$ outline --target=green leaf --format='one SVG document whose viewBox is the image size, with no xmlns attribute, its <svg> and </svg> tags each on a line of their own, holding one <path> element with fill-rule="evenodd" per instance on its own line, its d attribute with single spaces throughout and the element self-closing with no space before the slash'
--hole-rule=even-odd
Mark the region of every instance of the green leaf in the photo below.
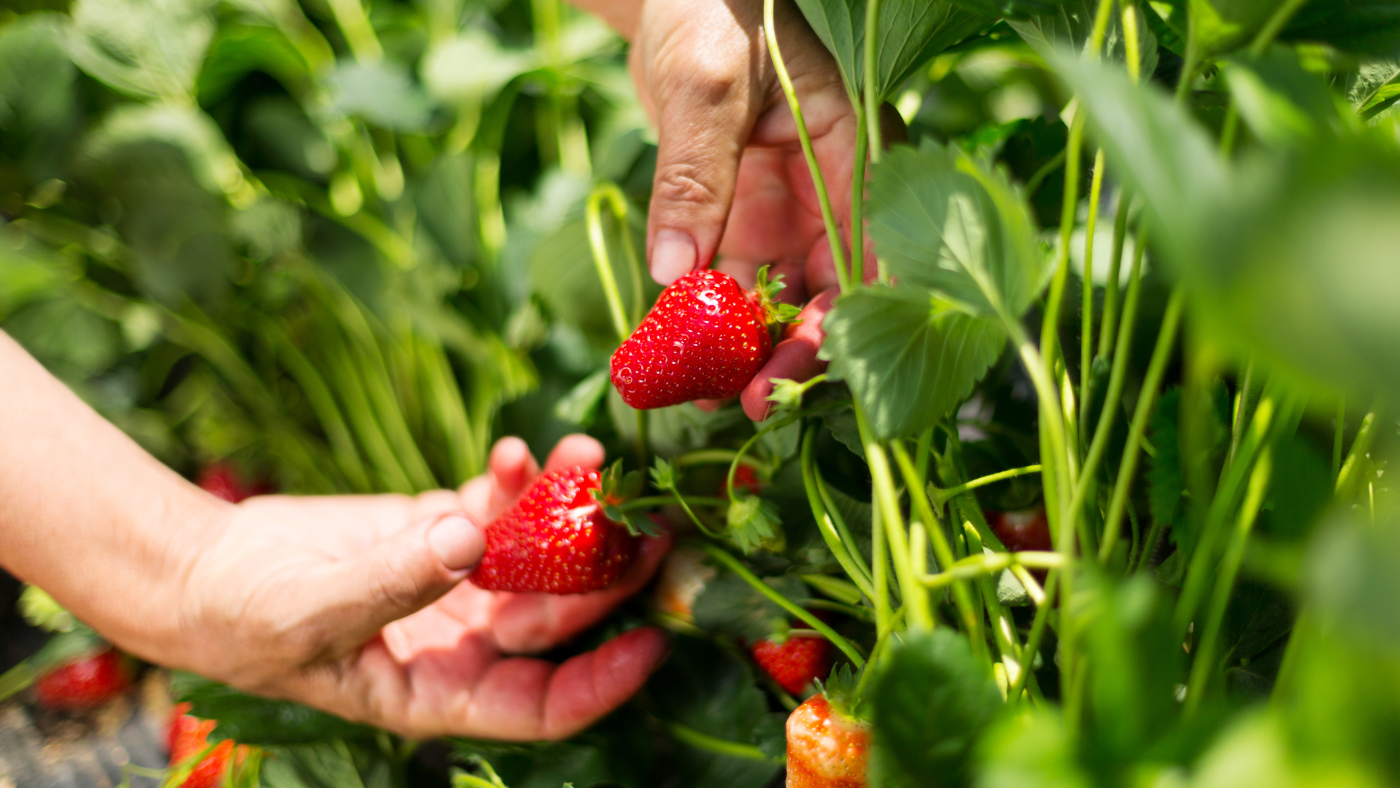
<svg viewBox="0 0 1400 788">
<path fill-rule="evenodd" d="M 952 3 L 935 0 L 884 0 L 880 6 L 877 61 L 878 72 L 874 87 L 879 101 L 887 99 L 922 65 L 946 49 L 994 21 L 994 15 L 965 9 Z M 797 0 L 799 6 L 813 29 L 832 53 L 849 93 L 857 97 L 864 89 L 864 51 L 866 4 L 864 0 Z"/>
<path fill-rule="evenodd" d="M 1056 710 L 1036 710 L 1027 714 L 1009 715 L 992 726 L 978 744 L 977 751 L 979 777 L 976 784 L 981 788 L 1090 788 L 1094 783 L 1079 765 L 1075 747 L 1061 716 Z"/>
<path fill-rule="evenodd" d="M 1081 62 L 1078 58 L 1061 54 L 1051 58 L 1052 65 L 1082 103 L 1093 138 L 1104 148 L 1110 166 L 1129 188 L 1145 200 L 1148 216 L 1154 226 L 1153 238 L 1174 262 L 1191 260 L 1203 252 L 1205 229 L 1219 222 L 1218 213 L 1230 200 L 1226 166 L 1210 136 L 1188 113 L 1152 84 L 1134 85 L 1120 69 Z"/>
<path fill-rule="evenodd" d="M 987 318 L 1004 315 L 1017 319 L 1041 290 L 1047 273 L 1047 261 L 1038 244 L 1033 220 L 1023 198 L 1000 173 L 990 173 L 956 150 L 927 145 L 920 149 L 894 147 L 872 171 L 869 205 L 871 233 L 894 278 L 904 284 L 930 288 L 966 312 Z"/>
<path fill-rule="evenodd" d="M 830 376 L 845 380 L 867 413 L 873 430 L 881 437 L 914 436 L 935 424 L 970 393 L 977 380 L 993 365 L 1005 344 L 1005 332 L 996 321 L 967 314 L 911 289 L 861 288 L 838 298 L 823 324 L 826 335 L 820 357 L 832 361 Z"/>
<path fill-rule="evenodd" d="M 735 490 L 735 495 L 731 500 L 726 512 L 727 534 L 746 555 L 760 548 L 776 552 L 781 551 L 784 539 L 781 527 L 781 519 L 777 507 L 762 497 Z"/>
<path fill-rule="evenodd" d="M 456 37 L 435 44 L 424 57 L 420 73 L 429 93 L 442 103 L 486 102 L 510 80 L 535 68 L 538 64 L 533 50 L 522 50 L 503 47 L 486 31 L 472 26 L 460 31 Z"/>
<path fill-rule="evenodd" d="M 1277 644 L 1292 628 L 1294 617 L 1293 605 L 1287 595 L 1274 588 L 1242 579 L 1235 589 L 1221 626 L 1219 656 L 1226 665 L 1238 664 L 1243 660 L 1250 660 Z"/>
<path fill-rule="evenodd" d="M 116 90 L 139 97 L 164 98 L 186 103 L 194 96 L 196 79 L 215 28 L 208 0 L 77 0 L 71 11 L 73 25 L 69 41 L 71 57 L 78 66 L 95 78 Z"/>
<path fill-rule="evenodd" d="M 1298 544 L 1310 537 L 1333 497 L 1333 482 L 1327 460 L 1300 434 L 1274 442 L 1272 479 L 1263 522 L 1257 527 L 1260 532 L 1280 541 Z"/>
<path fill-rule="evenodd" d="M 1367 55 L 1400 55 L 1400 3 L 1395 0 L 1315 0 L 1304 7 L 1293 19 L 1280 36 L 1284 40 L 1326 44 L 1348 53 Z"/>
<path fill-rule="evenodd" d="M 183 153 L 198 183 L 213 194 L 231 192 L 242 186 L 243 180 L 238 160 L 217 124 L 206 114 L 193 107 L 162 104 L 146 105 L 124 104 L 111 111 L 85 141 L 84 151 L 87 156 L 103 162 L 115 163 L 131 152 L 139 153 L 147 146 L 164 145 Z"/>
<path fill-rule="evenodd" d="M 271 700 L 246 694 L 230 687 L 186 673 L 176 673 L 173 680 L 173 689 L 180 700 L 193 704 L 192 714 L 202 718 L 219 720 L 219 724 L 214 733 L 216 740 L 226 738 L 253 745 L 284 745 L 320 742 L 332 739 L 371 735 L 373 730 L 318 710 L 288 701 Z"/>
<path fill-rule="evenodd" d="M 1327 128 L 1340 128 L 1342 124 L 1337 112 L 1337 104 L 1327 84 L 1320 75 L 1304 70 L 1294 50 L 1277 45 L 1261 57 L 1242 56 L 1227 62 L 1224 67 L 1227 84 L 1243 119 L 1254 134 L 1266 143 L 1277 145 L 1291 144 L 1312 137 Z"/>
<path fill-rule="evenodd" d="M 1085 52 L 1089 45 L 1099 0 L 1067 0 L 1047 12 L 1024 19 L 1010 19 L 1007 23 L 1043 58 L 1050 62 L 1057 52 Z M 1136 11 L 1139 18 L 1139 72 L 1145 79 L 1154 72 L 1158 60 L 1157 39 L 1149 26 L 1147 17 L 1141 9 Z M 1126 63 L 1126 47 L 1120 14 L 1111 12 L 1103 43 L 1103 54 L 1110 60 Z"/>
<path fill-rule="evenodd" d="M 707 583 L 693 604 L 696 625 L 702 629 L 750 642 L 768 637 L 788 623 L 791 615 L 732 572 L 723 572 Z M 763 581 L 784 596 L 799 605 L 809 597 L 806 586 L 794 576 L 767 577 Z"/>
<path fill-rule="evenodd" d="M 32 626 L 51 632 L 66 632 L 73 631 L 77 622 L 72 615 L 46 592 L 32 584 L 25 584 L 17 605 L 23 619 Z"/>
<path fill-rule="evenodd" d="M 199 73 L 197 84 L 199 100 L 203 106 L 210 106 L 224 98 L 244 76 L 253 71 L 262 71 L 275 77 L 291 91 L 305 85 L 310 75 L 309 67 L 298 50 L 278 28 L 264 25 L 227 24 L 218 30 Z"/>
<path fill-rule="evenodd" d="M 970 11 L 988 15 L 1012 18 L 1023 18 L 1034 15 L 1051 13 L 1071 0 L 952 0 L 953 3 Z"/>
<path fill-rule="evenodd" d="M 1400 59 L 1376 59 L 1362 64 L 1346 75 L 1343 85 L 1343 89 L 1349 103 L 1364 118 L 1371 118 L 1388 107 L 1400 93 Z"/>
<path fill-rule="evenodd" d="M 984 665 L 975 658 L 965 637 L 942 627 L 931 633 L 908 634 L 893 643 L 886 661 L 869 692 L 873 709 L 874 742 L 870 765 L 872 784 L 903 784 L 935 787 L 966 785 L 971 775 L 972 747 L 1005 704 Z"/>
<path fill-rule="evenodd" d="M 773 728 L 765 695 L 755 686 L 753 673 L 749 666 L 734 653 L 707 640 L 680 638 L 671 657 L 648 682 L 646 692 L 661 718 L 667 722 L 676 723 L 715 739 L 768 748 L 773 746 Z M 782 767 L 774 760 L 738 757 L 677 740 L 671 774 L 682 788 L 759 788 L 769 782 Z"/>
<path fill-rule="evenodd" d="M 326 79 L 326 86 L 333 108 L 338 112 L 351 116 L 359 117 L 372 124 L 398 131 L 423 131 L 431 118 L 432 105 L 420 87 L 413 82 L 407 69 L 399 64 L 386 61 L 375 64 L 341 63 Z"/>
<path fill-rule="evenodd" d="M 41 13 L 23 16 L 0 29 L 0 150 L 14 156 L 26 169 L 53 168 L 45 177 L 55 174 L 58 166 L 56 144 L 69 130 L 70 125 L 76 118 L 75 85 L 76 70 L 66 51 L 63 16 Z"/>
<path fill-rule="evenodd" d="M 1400 563 L 1400 533 L 1390 523 L 1384 528 L 1370 528 L 1345 517 L 1318 535 L 1309 548 L 1305 599 L 1316 608 L 1324 626 L 1336 627 L 1339 634 L 1359 646 L 1383 651 L 1395 658 L 1400 658 L 1400 611 L 1392 602 L 1400 596 L 1400 574 L 1394 570 Z"/>
<path fill-rule="evenodd" d="M 1246 43 L 1259 31 L 1280 4 L 1277 0 L 1191 0 L 1189 4 L 1192 24 L 1196 29 L 1197 42 L 1208 52 L 1222 53 Z"/>
</svg>

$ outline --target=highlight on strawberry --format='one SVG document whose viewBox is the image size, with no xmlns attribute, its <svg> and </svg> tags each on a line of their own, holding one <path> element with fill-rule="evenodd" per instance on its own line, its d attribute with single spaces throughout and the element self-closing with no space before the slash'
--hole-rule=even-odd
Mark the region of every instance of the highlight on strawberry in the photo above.
<svg viewBox="0 0 1400 788">
<path fill-rule="evenodd" d="M 772 329 L 795 319 L 798 308 L 773 301 L 783 286 L 780 275 L 769 282 L 766 268 L 760 269 L 754 294 L 749 294 L 728 274 L 707 269 L 690 272 L 666 288 L 638 327 L 611 357 L 610 378 L 625 403 L 636 409 L 657 409 L 700 399 L 722 399 L 739 394 L 766 362 L 773 346 Z"/>
<path fill-rule="evenodd" d="M 786 723 L 787 767 L 786 788 L 864 788 L 867 784 L 867 761 L 872 739 L 870 726 L 847 701 L 849 694 L 850 674 L 848 670 L 841 676 L 834 675 L 824 690 L 806 701 L 790 714 Z"/>
<path fill-rule="evenodd" d="M 544 472 L 510 509 L 485 528 L 486 548 L 482 559 L 468 577 L 479 588 L 496 591 L 577 594 L 603 589 L 615 583 L 630 564 L 635 552 L 635 537 L 640 534 L 656 535 L 657 531 L 646 518 L 629 516 L 617 507 L 640 490 L 642 481 L 639 473 L 622 474 L 620 461 L 604 473 L 577 466 Z"/>
</svg>

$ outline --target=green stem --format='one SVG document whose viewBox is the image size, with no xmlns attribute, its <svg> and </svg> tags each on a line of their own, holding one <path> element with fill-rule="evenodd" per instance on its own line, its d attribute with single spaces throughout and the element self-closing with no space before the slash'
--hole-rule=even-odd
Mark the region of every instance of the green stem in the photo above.
<svg viewBox="0 0 1400 788">
<path fill-rule="evenodd" d="M 1034 660 L 1038 653 L 1051 610 L 1054 608 L 1054 601 L 1060 574 L 1059 570 L 1052 570 L 1044 587 L 1045 603 L 1038 608 L 1034 617 L 1024 652 L 1026 668 L 1017 680 L 1008 694 L 1008 703 L 1017 703 L 1034 668 Z"/>
<path fill-rule="evenodd" d="M 1341 469 L 1345 427 L 1345 410 L 1346 406 L 1345 399 L 1339 399 L 1334 425 L 1333 449 L 1331 471 L 1331 477 L 1335 485 L 1340 476 Z"/>
<path fill-rule="evenodd" d="M 1118 318 L 1117 313 L 1121 264 L 1126 237 L 1126 232 L 1129 210 L 1129 198 L 1120 192 L 1118 208 L 1114 226 L 1113 247 L 1105 293 L 1099 338 L 1098 356 L 1105 359 L 1114 348 Z"/>
<path fill-rule="evenodd" d="M 865 282 L 864 239 L 864 192 L 867 157 L 869 153 L 869 141 L 868 130 L 864 120 L 865 113 L 863 107 L 857 106 L 857 133 L 851 189 L 851 223 L 850 227 L 851 249 L 850 270 L 846 277 L 849 284 L 859 284 Z"/>
<path fill-rule="evenodd" d="M 990 474 L 947 489 L 938 488 L 929 483 L 927 487 L 927 491 L 935 506 L 941 507 L 948 501 L 959 495 L 972 490 L 995 483 L 1024 475 L 1041 472 L 1042 465 L 1036 464 Z"/>
<path fill-rule="evenodd" d="M 1237 518 L 1236 526 L 1218 571 L 1218 576 L 1197 650 L 1194 655 L 1183 713 L 1189 718 L 1199 709 L 1209 681 L 1215 670 L 1215 656 L 1220 630 L 1250 534 L 1268 487 L 1271 471 L 1271 455 L 1266 447 L 1251 473 L 1245 500 Z"/>
<path fill-rule="evenodd" d="M 1249 49 L 1249 54 L 1255 57 L 1262 56 L 1268 47 L 1296 13 L 1306 4 L 1309 0 L 1286 0 L 1283 4 L 1277 8 L 1257 34 Z"/>
<path fill-rule="evenodd" d="M 623 511 L 633 511 L 668 505 L 674 502 L 672 496 L 652 496 L 635 498 L 622 504 L 617 508 Z M 725 506 L 729 505 L 729 499 L 718 497 L 688 496 L 687 501 L 693 505 L 700 506 Z"/>
<path fill-rule="evenodd" d="M 939 573 L 921 575 L 919 581 L 928 588 L 939 588 L 1001 572 L 1017 565 L 1040 569 L 1063 569 L 1069 564 L 1060 553 L 1054 552 L 1024 551 L 1017 553 L 975 553 L 954 563 L 947 569 Z M 979 539 L 976 549 L 981 547 Z"/>
<path fill-rule="evenodd" d="M 862 667 L 866 661 L 859 649 L 814 615 L 799 606 L 765 583 L 725 550 L 711 544 L 703 544 L 702 549 L 713 558 L 723 564 L 760 593 L 792 615 L 823 635 L 847 656 L 857 668 Z"/>
<path fill-rule="evenodd" d="M 1178 287 L 1169 300 L 1157 341 L 1138 399 L 1104 525 L 1105 537 L 1099 552 L 1099 562 L 1106 562 L 1111 556 L 1117 541 L 1128 493 L 1135 474 L 1141 444 L 1173 346 L 1185 299 L 1184 291 Z M 1128 338 L 1125 331 L 1123 339 Z"/>
<path fill-rule="evenodd" d="M 378 63 L 383 57 L 383 50 L 363 6 L 359 0 L 327 0 L 337 25 L 341 30 L 354 58 L 362 63 Z"/>
<path fill-rule="evenodd" d="M 1092 366 L 1094 346 L 1093 312 L 1094 294 L 1093 271 L 1095 237 L 1105 169 L 1105 153 L 1100 148 L 1096 154 L 1090 192 L 1089 209 L 1086 231 L 1082 281 L 1080 385 L 1079 396 L 1079 440 L 1081 444 L 1088 438 L 1089 414 L 1092 396 Z"/>
<path fill-rule="evenodd" d="M 872 584 L 875 591 L 874 601 L 876 610 L 877 643 L 891 632 L 895 622 L 895 616 L 889 596 L 889 589 L 887 548 L 884 529 L 882 524 L 880 507 L 876 506 L 872 508 Z"/>
<path fill-rule="evenodd" d="M 1254 387 L 1254 365 L 1252 361 L 1247 365 L 1244 378 L 1236 393 L 1231 426 L 1231 437 L 1226 457 L 1227 464 L 1232 461 L 1236 453 L 1252 409 L 1252 394 Z"/>
<path fill-rule="evenodd" d="M 1047 299 L 1047 303 L 1042 325 L 1040 355 L 1048 361 L 1056 356 L 1060 312 L 1068 276 L 1071 237 L 1075 225 L 1078 200 L 1078 184 L 1086 114 L 1081 110 L 1077 111 L 1071 124 L 1066 150 L 1065 179 L 1059 235 L 1059 247 L 1056 257 L 1056 268 Z"/>
<path fill-rule="evenodd" d="M 610 183 L 602 183 L 597 186 L 589 196 L 586 205 L 586 219 L 589 241 L 593 259 L 619 342 L 625 342 L 632 333 L 610 260 L 601 219 L 601 207 L 604 200 L 608 201 L 619 224 L 620 232 L 625 236 L 628 232 L 626 221 L 627 207 L 625 198 L 618 187 Z"/>
<path fill-rule="evenodd" d="M 875 591 L 869 573 L 859 557 L 859 553 L 845 542 L 832 521 L 820 488 L 820 481 L 815 469 L 813 450 L 817 426 L 815 423 L 809 426 L 804 436 L 801 451 L 801 462 L 804 486 L 815 521 L 822 536 L 837 561 L 848 576 L 868 598 L 875 599 Z"/>
<path fill-rule="evenodd" d="M 1063 149 L 1038 169 L 1026 183 L 1025 191 L 1028 199 L 1034 196 L 1044 182 L 1054 171 L 1062 166 L 1066 160 L 1066 149 Z"/>
<path fill-rule="evenodd" d="M 695 748 L 736 758 L 767 763 L 783 763 L 784 758 L 767 756 L 758 746 L 741 743 L 709 735 L 675 722 L 667 721 L 663 723 L 667 730 L 679 741 Z"/>
<path fill-rule="evenodd" d="M 1277 412 L 1272 397 L 1265 395 L 1261 400 L 1251 422 L 1250 430 L 1241 444 L 1240 452 L 1234 461 L 1226 468 L 1205 518 L 1200 536 L 1192 554 L 1185 582 L 1175 608 L 1172 622 L 1174 637 L 1183 640 L 1198 608 L 1212 574 L 1216 556 L 1216 543 L 1235 504 L 1236 493 L 1247 477 L 1276 424 L 1288 421 L 1284 414 Z"/>
<path fill-rule="evenodd" d="M 948 570 L 956 564 L 953 553 L 941 524 L 925 491 L 917 469 L 900 441 L 891 441 L 891 449 L 904 478 L 910 497 L 914 515 L 921 521 L 931 538 L 934 555 L 941 568 Z M 953 588 L 954 600 L 976 652 L 978 642 L 984 640 L 977 636 L 981 628 L 981 618 L 974 606 L 967 585 L 960 583 Z M 919 594 L 927 603 L 927 592 Z"/>
<path fill-rule="evenodd" d="M 752 457 L 739 455 L 738 451 L 716 448 L 714 449 L 704 449 L 688 452 L 675 457 L 671 462 L 675 467 L 680 468 L 694 465 L 717 464 L 729 465 L 736 457 L 740 457 L 740 463 L 750 467 L 765 476 L 772 471 L 766 464 Z"/>
<path fill-rule="evenodd" d="M 778 45 L 774 23 L 774 0 L 764 0 L 764 29 L 768 50 L 794 120 L 803 152 L 809 168 L 820 206 L 829 245 L 831 249 L 841 291 L 850 289 L 849 272 L 840 236 L 824 180 L 812 146 L 811 140 L 797 96 Z"/>
<path fill-rule="evenodd" d="M 928 597 L 918 585 L 912 569 L 906 532 L 891 469 L 884 447 L 875 437 L 860 403 L 856 401 L 854 409 L 859 431 L 871 473 L 875 505 L 880 511 L 903 603 L 907 610 L 910 626 L 920 629 L 932 629 L 934 623 Z"/>
<path fill-rule="evenodd" d="M 1359 473 L 1360 460 L 1369 452 L 1374 435 L 1374 427 L 1376 420 L 1376 411 L 1374 407 L 1363 419 L 1348 455 L 1338 474 L 1334 491 L 1335 496 L 1341 497 L 1348 493 Z"/>
<path fill-rule="evenodd" d="M 701 521 L 691 508 L 685 497 L 674 486 L 666 489 L 668 489 L 672 494 L 677 504 L 681 506 L 691 521 L 702 533 L 711 538 L 718 539 L 723 538 L 722 535 L 712 531 Z"/>
<path fill-rule="evenodd" d="M 864 84 L 863 98 L 872 163 L 880 162 L 882 136 L 880 124 L 879 109 L 880 98 L 878 94 L 877 75 L 877 57 L 879 26 L 880 0 L 867 0 L 866 11 L 864 22 L 865 28 L 863 58 Z M 886 274 L 882 271 L 880 277 L 882 282 L 887 281 Z"/>
</svg>

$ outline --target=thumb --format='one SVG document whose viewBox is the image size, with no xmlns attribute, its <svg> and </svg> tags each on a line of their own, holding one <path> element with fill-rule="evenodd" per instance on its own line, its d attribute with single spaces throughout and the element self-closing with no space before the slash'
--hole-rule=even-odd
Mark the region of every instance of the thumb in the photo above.
<svg viewBox="0 0 1400 788">
<path fill-rule="evenodd" d="M 709 264 L 717 252 L 734 196 L 741 156 L 752 131 L 761 100 L 751 94 L 752 84 L 742 69 L 718 52 L 676 57 L 683 62 L 667 69 L 666 87 L 657 95 L 658 155 L 648 226 L 648 256 L 652 277 L 664 286 L 697 268 Z"/>
<path fill-rule="evenodd" d="M 434 602 L 460 582 L 479 561 L 485 549 L 484 532 L 464 515 L 455 513 L 436 517 L 386 538 L 355 558 L 337 564 L 327 589 L 336 598 L 331 606 L 344 624 L 340 636 L 356 646 L 373 637 L 386 625 L 411 614 Z"/>
</svg>

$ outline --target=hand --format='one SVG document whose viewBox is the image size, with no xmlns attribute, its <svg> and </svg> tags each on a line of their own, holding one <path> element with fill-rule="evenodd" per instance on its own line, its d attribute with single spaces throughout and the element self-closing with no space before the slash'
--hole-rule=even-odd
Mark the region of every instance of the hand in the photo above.
<svg viewBox="0 0 1400 788">
<path fill-rule="evenodd" d="M 522 441 L 505 438 L 493 448 L 487 474 L 467 482 L 458 492 L 436 491 L 417 496 L 259 497 L 226 509 L 186 573 L 179 637 L 159 648 L 156 660 L 189 668 L 255 693 L 291 699 L 414 737 L 452 735 L 514 740 L 559 739 L 583 729 L 634 695 L 668 651 L 664 635 L 650 627 L 633 630 L 561 664 L 505 655 L 545 651 L 593 624 L 646 584 L 670 545 L 669 537 L 644 540 L 633 565 L 615 587 L 591 594 L 563 596 L 487 592 L 461 581 L 482 555 L 485 540 L 477 524 L 491 523 L 541 472 Z M 586 436 L 568 436 L 556 446 L 545 466 L 601 466 L 603 447 Z"/>
<path fill-rule="evenodd" d="M 720 256 L 716 266 L 751 289 L 757 268 L 767 263 L 786 280 L 781 300 L 800 305 L 822 292 L 829 294 L 810 303 L 801 315 L 802 325 L 792 330 L 740 398 L 747 414 L 756 421 L 767 417 L 773 377 L 807 380 L 826 366 L 815 357 L 822 340 L 820 325 L 835 295 L 836 275 L 817 196 L 792 116 L 762 39 L 762 0 L 667 0 L 644 3 L 635 27 L 631 63 L 641 97 L 660 129 L 658 159 L 648 230 L 648 256 L 653 277 L 664 285 Z M 779 0 L 775 8 L 775 31 L 802 110 L 844 243 L 850 240 L 850 199 L 857 121 L 833 59 L 790 0 Z M 873 261 L 873 251 L 867 246 L 865 259 Z"/>
</svg>

